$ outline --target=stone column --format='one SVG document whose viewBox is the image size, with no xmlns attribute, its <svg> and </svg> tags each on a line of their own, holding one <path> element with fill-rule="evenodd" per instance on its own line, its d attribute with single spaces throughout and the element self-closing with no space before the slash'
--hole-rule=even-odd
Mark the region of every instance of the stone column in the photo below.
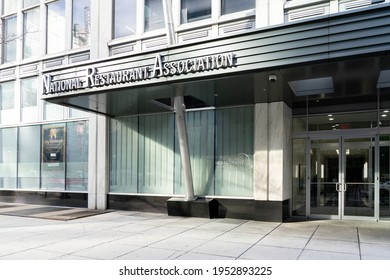
<svg viewBox="0 0 390 280">
<path fill-rule="evenodd" d="M 289 202 L 292 196 L 292 110 L 282 101 L 267 103 L 258 103 L 255 107 L 255 144 L 254 167 L 254 197 L 256 201 L 258 209 L 256 215 L 263 220 L 281 220 L 284 216 L 289 215 Z"/>
</svg>

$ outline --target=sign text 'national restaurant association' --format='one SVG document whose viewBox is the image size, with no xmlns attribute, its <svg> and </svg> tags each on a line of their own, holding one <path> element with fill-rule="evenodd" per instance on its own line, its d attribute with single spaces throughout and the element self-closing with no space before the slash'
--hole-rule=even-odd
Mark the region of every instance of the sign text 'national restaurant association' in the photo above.
<svg viewBox="0 0 390 280">
<path fill-rule="evenodd" d="M 43 94 L 45 95 L 91 88 L 121 84 L 131 83 L 144 80 L 161 77 L 167 77 L 171 76 L 212 70 L 233 67 L 235 64 L 235 57 L 234 53 L 229 53 L 225 54 L 219 54 L 170 62 L 163 61 L 160 53 L 156 55 L 153 67 L 140 67 L 114 71 L 103 73 L 99 73 L 98 68 L 94 67 L 90 67 L 86 68 L 85 78 L 75 78 L 59 80 L 54 80 L 53 75 L 47 74 L 43 75 Z"/>
</svg>

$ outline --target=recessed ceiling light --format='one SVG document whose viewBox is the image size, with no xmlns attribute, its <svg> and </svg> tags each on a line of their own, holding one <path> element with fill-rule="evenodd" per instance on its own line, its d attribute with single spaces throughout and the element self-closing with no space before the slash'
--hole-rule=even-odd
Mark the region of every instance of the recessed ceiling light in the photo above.
<svg viewBox="0 0 390 280">
<path fill-rule="evenodd" d="M 333 121 L 335 119 L 333 118 L 329 118 L 330 121 Z"/>
<path fill-rule="evenodd" d="M 385 110 L 384 113 L 389 113 L 389 110 Z"/>
<path fill-rule="evenodd" d="M 386 114 L 382 114 L 381 117 L 387 117 L 387 115 Z"/>
<path fill-rule="evenodd" d="M 328 114 L 328 117 L 332 117 L 332 114 Z"/>
</svg>

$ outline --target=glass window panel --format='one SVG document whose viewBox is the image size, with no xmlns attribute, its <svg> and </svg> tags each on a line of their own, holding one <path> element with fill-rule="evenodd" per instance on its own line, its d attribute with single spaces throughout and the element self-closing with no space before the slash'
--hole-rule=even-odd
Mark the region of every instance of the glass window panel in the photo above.
<svg viewBox="0 0 390 280">
<path fill-rule="evenodd" d="M 390 160 L 390 135 L 380 135 L 380 173 L 379 194 L 380 219 L 390 219 Z"/>
<path fill-rule="evenodd" d="M 1 106 L 0 111 L 14 109 L 15 106 L 14 101 L 15 89 L 14 91 L 15 83 L 14 81 L 10 81 L 12 82 L 8 82 L 0 83 L 0 104 Z"/>
<path fill-rule="evenodd" d="M 218 110 L 216 112 L 216 145 L 215 150 L 215 194 L 225 196 L 253 197 L 253 156 L 254 152 L 253 141 L 254 136 L 253 127 L 253 107 L 244 107 L 242 108 L 233 108 Z"/>
<path fill-rule="evenodd" d="M 377 111 L 370 112 L 353 113 L 339 114 L 332 114 L 332 113 L 321 115 L 313 116 L 309 116 L 308 121 L 308 127 L 309 131 L 326 130 L 345 130 L 363 128 L 372 128 L 377 127 L 378 117 Z"/>
<path fill-rule="evenodd" d="M 40 2 L 40 0 L 24 0 L 23 3 L 23 8 L 27 8 L 34 5 L 38 5 Z"/>
<path fill-rule="evenodd" d="M 17 164 L 17 128 L 7 128 L 0 130 L 0 188 L 8 188 L 12 189 L 16 188 Z"/>
<path fill-rule="evenodd" d="M 3 15 L 4 15 L 16 12 L 17 9 L 17 5 L 18 1 L 12 0 L 3 0 Z"/>
<path fill-rule="evenodd" d="M 293 142 L 293 215 L 306 215 L 306 182 L 305 177 L 306 179 L 305 148 L 305 139 L 294 139 Z"/>
<path fill-rule="evenodd" d="M 302 132 L 307 130 L 307 118 L 305 117 L 296 117 L 294 118 L 293 119 L 293 132 Z"/>
<path fill-rule="evenodd" d="M 47 4 L 47 53 L 53 53 L 57 52 L 64 51 L 65 47 L 65 0 L 61 0 Z"/>
<path fill-rule="evenodd" d="M 15 81 L 11 81 L 9 82 L 0 83 L 0 123 L 3 124 L 9 124 L 14 123 L 19 121 L 19 117 L 16 111 L 15 106 Z"/>
<path fill-rule="evenodd" d="M 166 194 L 172 194 L 174 183 L 173 179 L 174 159 L 174 114 L 164 114 L 162 115 L 153 115 L 141 117 L 139 119 L 140 126 L 139 127 L 139 175 L 138 179 L 139 183 L 139 193 Z"/>
<path fill-rule="evenodd" d="M 256 0 L 222 0 L 222 14 L 226 14 L 233 13 L 250 9 L 254 9 L 255 8 Z"/>
<path fill-rule="evenodd" d="M 110 132 L 110 191 L 120 193 L 137 193 L 138 187 L 138 155 L 139 153 L 138 117 L 130 117 L 111 121 Z"/>
<path fill-rule="evenodd" d="M 71 118 L 84 118 L 89 116 L 88 112 L 76 109 L 70 108 L 69 110 L 69 114 Z"/>
<path fill-rule="evenodd" d="M 66 144 L 67 151 L 66 160 L 67 164 L 66 173 L 66 190 L 79 191 L 87 191 L 88 179 L 88 123 L 84 121 L 68 123 L 66 131 L 67 135 L 66 140 L 67 146 Z"/>
<path fill-rule="evenodd" d="M 24 18 L 24 30 L 23 35 L 24 33 L 23 48 L 23 58 L 28 58 L 34 56 L 40 55 L 40 30 L 39 26 L 40 18 L 40 11 L 39 7 L 24 12 L 23 16 Z"/>
<path fill-rule="evenodd" d="M 18 135 L 18 188 L 25 189 L 39 189 L 40 183 L 40 160 L 41 134 L 40 136 L 41 126 L 28 126 L 26 127 L 20 127 Z"/>
<path fill-rule="evenodd" d="M 33 122 L 38 120 L 37 94 L 37 78 L 29 78 L 27 79 L 23 79 L 21 82 L 21 117 L 23 122 Z"/>
<path fill-rule="evenodd" d="M 193 182 L 195 195 L 201 196 L 208 195 L 214 195 L 214 133 L 215 113 L 214 109 L 209 111 L 188 112 L 186 116 L 189 146 L 191 161 L 191 165 L 193 177 Z M 186 193 L 183 176 L 179 145 L 175 145 L 175 194 L 184 194 Z M 174 142 L 178 143 L 178 139 Z"/>
<path fill-rule="evenodd" d="M 154 115 L 138 117 L 123 118 L 112 121 L 110 129 L 111 138 L 110 147 L 110 191 L 120 193 L 136 193 L 169 194 L 173 194 L 174 142 L 174 121 L 173 114 L 166 114 L 162 115 Z"/>
<path fill-rule="evenodd" d="M 132 35 L 136 34 L 136 0 L 115 0 L 114 15 L 114 38 L 118 38 Z"/>
<path fill-rule="evenodd" d="M 4 26 L 4 38 L 2 38 L 3 42 L 3 63 L 15 61 L 16 59 L 16 47 L 17 39 L 16 41 L 17 35 L 17 18 L 16 16 L 13 16 L 6 18 L 3 20 Z"/>
<path fill-rule="evenodd" d="M 72 47 L 75 48 L 86 46 L 90 44 L 90 27 L 91 23 L 90 16 L 90 0 L 80 0 L 76 1 L 73 1 L 73 10 L 72 33 Z"/>
<path fill-rule="evenodd" d="M 181 22 L 184 23 L 188 23 L 204 19 L 210 18 L 211 16 L 211 0 L 181 0 Z"/>
<path fill-rule="evenodd" d="M 66 156 L 65 152 L 66 138 L 66 131 L 65 124 L 59 123 L 60 124 L 44 125 L 42 127 L 42 146 L 41 169 L 41 189 L 50 190 L 65 190 L 65 166 Z"/>
<path fill-rule="evenodd" d="M 64 108 L 62 106 L 54 104 L 44 101 L 44 113 L 43 111 L 44 116 L 44 120 L 58 120 L 63 119 L 63 112 Z"/>
<path fill-rule="evenodd" d="M 162 0 L 145 0 L 145 31 L 150 31 L 164 28 L 165 27 L 164 18 L 164 14 Z"/>
<path fill-rule="evenodd" d="M 30 107 L 37 106 L 37 79 L 35 78 L 28 78 L 30 79 L 25 79 L 21 81 L 21 106 L 22 108 L 26 107 Z"/>
</svg>

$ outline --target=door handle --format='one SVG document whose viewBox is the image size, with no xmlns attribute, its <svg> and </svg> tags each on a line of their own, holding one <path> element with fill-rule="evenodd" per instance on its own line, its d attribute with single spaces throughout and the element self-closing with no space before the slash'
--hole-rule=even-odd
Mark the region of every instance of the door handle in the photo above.
<svg viewBox="0 0 390 280">
<path fill-rule="evenodd" d="M 336 191 L 339 192 L 345 192 L 347 188 L 346 183 L 336 183 Z"/>
</svg>

